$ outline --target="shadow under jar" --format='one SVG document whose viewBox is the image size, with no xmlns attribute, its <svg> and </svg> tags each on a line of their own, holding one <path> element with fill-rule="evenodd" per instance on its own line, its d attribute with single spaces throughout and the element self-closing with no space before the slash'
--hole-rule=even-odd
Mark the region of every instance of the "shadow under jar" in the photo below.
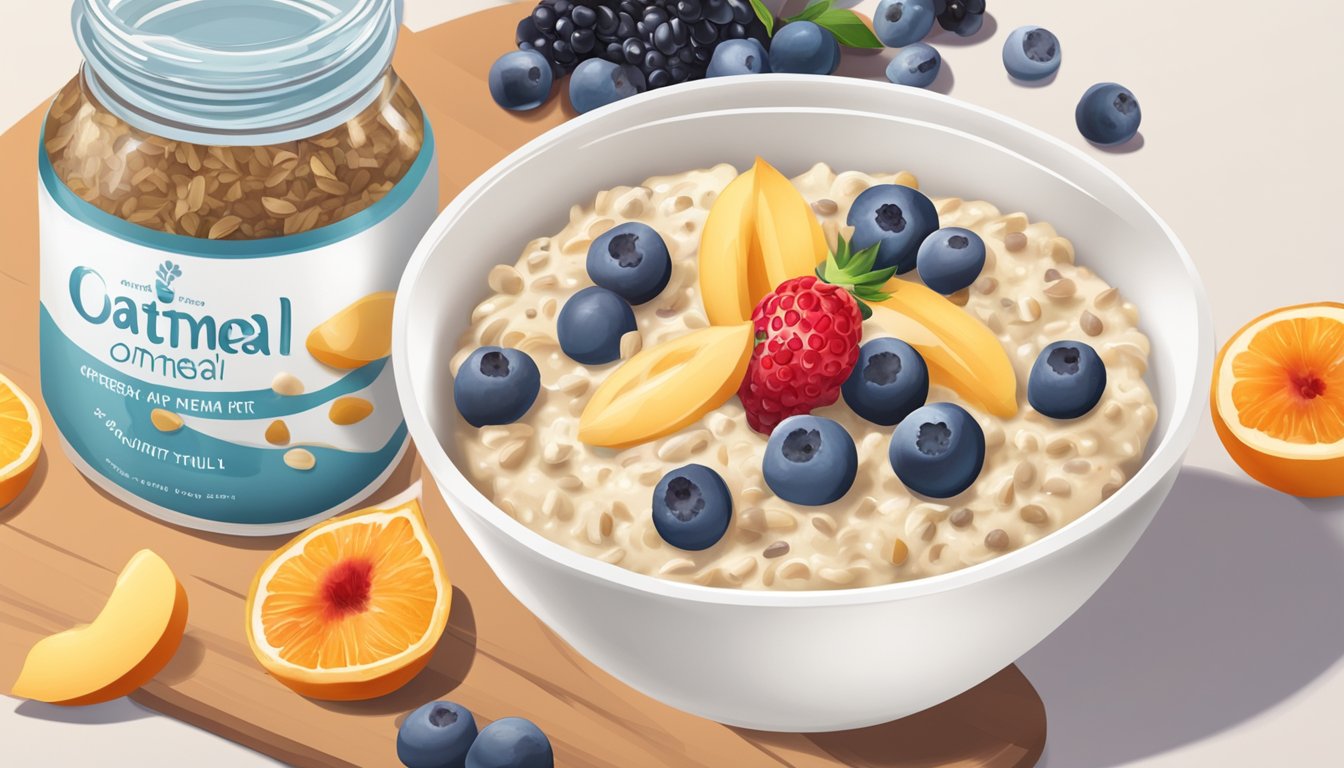
<svg viewBox="0 0 1344 768">
<path fill-rule="evenodd" d="M 389 363 L 392 294 L 415 245 L 438 211 L 433 136 L 418 101 L 390 66 L 401 17 L 396 0 L 191 0 L 165 5 L 155 0 L 77 0 L 71 19 L 85 65 L 55 97 L 44 124 L 40 157 L 42 391 L 70 458 L 91 480 L 130 505 L 180 525 L 219 532 L 264 535 L 294 531 L 350 506 L 374 491 L 394 469 L 408 442 Z"/>
</svg>

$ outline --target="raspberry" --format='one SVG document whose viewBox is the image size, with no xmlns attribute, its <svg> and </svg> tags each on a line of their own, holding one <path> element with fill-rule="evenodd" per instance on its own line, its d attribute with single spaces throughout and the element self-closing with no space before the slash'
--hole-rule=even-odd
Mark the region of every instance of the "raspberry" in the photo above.
<svg viewBox="0 0 1344 768">
<path fill-rule="evenodd" d="M 767 436 L 779 422 L 790 416 L 806 413 L 836 402 L 842 385 L 857 362 L 862 331 L 862 316 L 858 303 L 845 286 L 827 283 L 812 275 L 785 281 L 759 302 L 752 315 L 757 341 L 746 374 L 738 393 L 751 428 Z"/>
</svg>

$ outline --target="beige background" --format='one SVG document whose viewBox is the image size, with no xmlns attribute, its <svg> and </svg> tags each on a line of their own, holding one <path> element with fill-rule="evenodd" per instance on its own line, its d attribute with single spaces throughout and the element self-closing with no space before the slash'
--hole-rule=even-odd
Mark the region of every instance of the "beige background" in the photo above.
<svg viewBox="0 0 1344 768">
<path fill-rule="evenodd" d="M 1344 111 L 1336 103 L 1344 89 L 1344 50 L 1337 45 L 1337 30 L 1344 28 L 1344 3 L 1308 0 L 1276 13 L 1274 4 L 1237 0 L 1214 3 L 1147 0 L 989 0 L 995 33 L 964 41 L 934 36 L 952 76 L 939 80 L 951 95 L 1003 112 L 1087 149 L 1121 174 L 1168 220 L 1192 253 L 1208 286 L 1220 339 L 1269 307 L 1311 301 L 1344 299 L 1344 257 L 1332 233 L 1344 204 Z M 1169 503 L 1131 557 L 1083 610 L 1019 663 L 1043 696 L 1050 714 L 1050 742 L 1042 765 L 1057 768 L 1128 766 L 1149 768 L 1313 764 L 1340 754 L 1337 719 L 1344 706 L 1344 502 L 1302 502 L 1249 484 L 1224 453 L 1206 422 Z M 271 764 L 253 753 L 125 702 L 68 712 L 0 697 L 0 748 L 4 765 L 246 766 Z M 0 26 L 8 38 L 0 48 L 0 129 L 6 128 L 73 75 L 79 58 L 69 36 L 67 0 L 0 0 Z M 1110 153 L 1086 146 L 1073 127 L 1072 108 L 1084 88 L 1100 80 L 1119 80 L 1134 90 L 1145 113 L 1141 146 Z M 1061 39 L 1065 64 L 1055 81 L 1030 89 L 1010 82 L 999 61 L 1006 32 L 1027 22 L 1049 26 Z M 412 28 L 434 24 L 503 0 L 405 0 Z M 851 57 L 844 71 L 881 76 L 879 57 Z M 877 0 L 839 1 L 871 12 Z"/>
</svg>

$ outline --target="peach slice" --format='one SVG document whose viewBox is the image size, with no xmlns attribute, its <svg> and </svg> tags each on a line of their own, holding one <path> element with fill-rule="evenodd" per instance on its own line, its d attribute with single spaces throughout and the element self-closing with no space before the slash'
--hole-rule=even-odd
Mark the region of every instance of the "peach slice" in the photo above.
<svg viewBox="0 0 1344 768">
<path fill-rule="evenodd" d="M 1308 498 L 1344 495 L 1344 303 L 1320 302 L 1276 309 L 1258 317 L 1233 335 L 1217 355 L 1212 382 L 1212 413 L 1217 434 L 1232 458 L 1251 478 L 1285 493 Z"/>
<path fill-rule="evenodd" d="M 16 696 L 60 705 L 85 705 L 108 701 L 131 693 L 152 679 L 174 655 L 184 634 L 188 611 L 187 595 L 164 560 L 148 549 L 137 552 L 118 576 L 111 596 L 94 622 L 45 637 L 31 648 L 11 693 Z"/>
<path fill-rule="evenodd" d="M 389 291 L 373 293 L 363 297 L 341 310 L 311 331 L 306 340 L 306 347 L 312 356 L 326 365 L 340 369 L 354 369 L 390 355 L 392 314 L 395 294 Z"/>
<path fill-rule="evenodd" d="M 580 417 L 578 437 L 585 444 L 621 449 L 646 442 L 677 431 L 727 402 L 736 392 L 745 374 L 753 346 L 753 326 L 749 321 L 728 326 L 711 326 L 642 351 L 613 371 L 594 393 Z"/>
<path fill-rule="evenodd" d="M 925 358 L 933 383 L 949 387 L 971 402 L 1000 417 L 1011 417 L 1017 413 L 1017 380 L 1011 361 L 998 339 L 984 324 L 939 294 L 920 284 L 904 280 L 892 280 L 883 287 L 892 297 L 872 306 L 872 321 L 888 334 L 911 344 Z"/>
<path fill-rule="evenodd" d="M 699 277 L 702 299 L 711 325 L 732 325 L 749 321 L 754 307 L 769 292 L 788 279 L 810 274 L 828 253 L 825 236 L 807 201 L 784 175 L 758 157 L 753 167 L 728 184 L 712 206 L 703 231 L 699 251 Z"/>
</svg>

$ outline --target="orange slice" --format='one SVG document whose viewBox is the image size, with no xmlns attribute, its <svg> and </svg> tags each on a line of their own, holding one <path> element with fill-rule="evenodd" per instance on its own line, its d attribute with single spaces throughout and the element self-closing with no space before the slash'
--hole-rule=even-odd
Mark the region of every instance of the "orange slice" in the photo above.
<svg viewBox="0 0 1344 768">
<path fill-rule="evenodd" d="M 1344 304 L 1326 302 L 1282 308 L 1263 315 L 1239 330 L 1220 351 L 1215 365 L 1211 395 L 1215 427 L 1226 449 L 1242 469 L 1261 483 L 1295 496 L 1314 497 L 1344 495 Z"/>
<path fill-rule="evenodd" d="M 290 688 L 308 697 L 330 700 L 357 700 L 378 697 L 400 688 L 424 668 L 447 623 L 452 586 L 443 573 L 439 551 L 426 529 L 419 503 L 413 498 L 387 507 L 358 510 L 314 526 L 273 554 L 259 570 L 247 599 L 247 634 L 252 650 L 265 669 Z"/>
<path fill-rule="evenodd" d="M 42 433 L 40 414 L 34 402 L 20 388 L 4 375 L 0 373 L 0 507 L 7 505 L 21 493 L 31 478 L 40 452 Z"/>
</svg>

